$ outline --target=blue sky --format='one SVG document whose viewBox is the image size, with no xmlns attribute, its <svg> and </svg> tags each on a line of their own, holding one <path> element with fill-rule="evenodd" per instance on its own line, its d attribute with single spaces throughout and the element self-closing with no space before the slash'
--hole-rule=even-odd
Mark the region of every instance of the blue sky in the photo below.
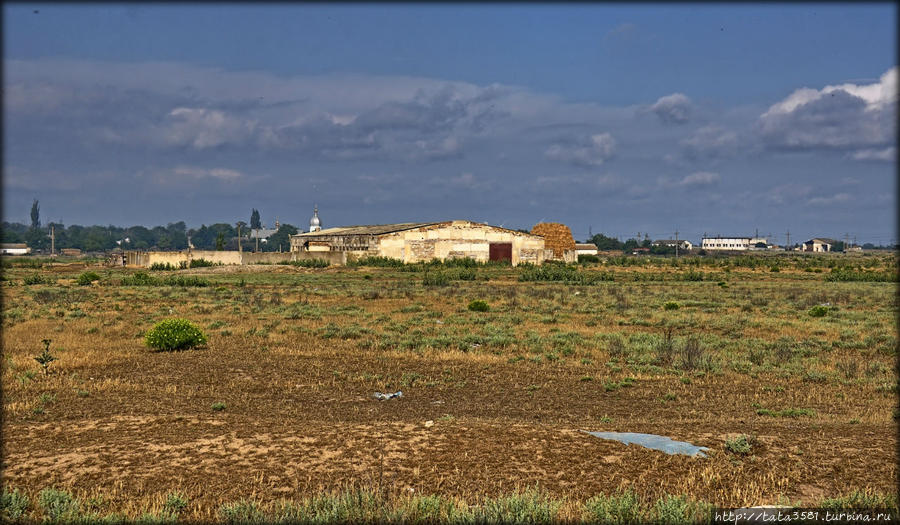
<svg viewBox="0 0 900 525">
<path fill-rule="evenodd" d="M 565 222 L 580 239 L 590 231 L 625 237 L 646 231 L 653 237 L 681 236 L 696 240 L 703 234 L 773 233 L 779 242 L 788 228 L 793 237 L 857 235 L 860 241 L 886 242 L 895 237 L 896 105 L 896 5 L 571 4 L 416 5 L 238 4 L 180 6 L 175 4 L 4 4 L 4 220 L 26 221 L 32 198 L 40 199 L 43 218 L 73 224 L 157 225 L 184 219 L 190 225 L 247 220 L 251 207 L 261 210 L 263 221 L 305 225 L 316 201 L 326 225 L 464 218 L 527 229 L 540 220 Z"/>
</svg>

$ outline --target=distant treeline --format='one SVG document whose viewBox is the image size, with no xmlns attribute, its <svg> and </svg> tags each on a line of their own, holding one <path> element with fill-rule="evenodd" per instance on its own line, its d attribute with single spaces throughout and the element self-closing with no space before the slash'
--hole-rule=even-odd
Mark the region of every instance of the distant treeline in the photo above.
<svg viewBox="0 0 900 525">
<path fill-rule="evenodd" d="M 88 226 L 72 225 L 67 227 L 59 223 L 50 223 L 36 228 L 25 224 L 4 222 L 0 231 L 0 243 L 25 243 L 35 251 L 48 252 L 51 246 L 50 230 L 52 225 L 54 230 L 56 250 L 76 248 L 86 252 L 97 252 L 123 248 L 127 250 L 183 250 L 188 248 L 188 238 L 196 249 L 223 250 L 237 250 L 237 227 L 229 224 L 219 223 L 188 230 L 183 220 L 169 225 L 150 228 L 142 226 L 121 227 L 115 226 Z M 297 227 L 284 223 L 266 242 L 259 241 L 259 251 L 288 251 L 290 247 L 290 235 L 298 233 Z M 245 226 L 241 229 L 242 247 L 247 250 L 255 249 L 257 242 L 249 240 L 249 228 Z"/>
</svg>

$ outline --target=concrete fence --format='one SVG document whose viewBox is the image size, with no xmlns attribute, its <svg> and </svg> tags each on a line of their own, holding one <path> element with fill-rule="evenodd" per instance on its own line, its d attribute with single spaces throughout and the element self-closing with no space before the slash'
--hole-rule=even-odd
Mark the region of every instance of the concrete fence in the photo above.
<svg viewBox="0 0 900 525">
<path fill-rule="evenodd" d="M 125 266 L 140 267 L 148 268 L 155 264 L 168 264 L 175 267 L 189 267 L 192 260 L 202 259 L 217 264 L 227 265 L 270 264 L 299 260 L 312 259 L 319 259 L 328 261 L 332 265 L 346 265 L 346 254 L 337 252 L 302 253 L 282 252 L 248 252 L 201 250 L 188 250 L 175 252 L 151 251 L 126 251 L 122 259 Z"/>
</svg>

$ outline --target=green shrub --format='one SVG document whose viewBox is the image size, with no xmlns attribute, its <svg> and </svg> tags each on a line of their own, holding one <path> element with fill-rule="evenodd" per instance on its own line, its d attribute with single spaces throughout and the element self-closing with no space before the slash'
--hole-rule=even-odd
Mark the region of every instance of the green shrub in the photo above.
<svg viewBox="0 0 900 525">
<path fill-rule="evenodd" d="M 490 310 L 488 303 L 482 300 L 472 300 L 468 306 L 468 310 L 472 311 L 481 312 L 486 312 Z"/>
<path fill-rule="evenodd" d="M 423 278 L 423 286 L 445 286 L 449 284 L 450 280 L 449 276 L 445 272 L 441 271 L 426 271 Z"/>
<path fill-rule="evenodd" d="M 263 514 L 255 502 L 243 500 L 238 502 L 229 504 L 223 504 L 219 509 L 219 515 L 224 523 L 235 524 L 241 524 L 262 523 L 265 519 Z"/>
<path fill-rule="evenodd" d="M 11 492 L 5 487 L 3 493 L 0 497 L 0 521 L 15 521 L 23 518 L 30 506 L 30 501 L 27 495 L 16 489 Z"/>
<path fill-rule="evenodd" d="M 52 523 L 57 522 L 74 521 L 80 516 L 80 503 L 72 495 L 65 491 L 53 489 L 44 489 L 39 494 L 38 500 L 39 505 L 45 516 L 45 520 Z"/>
<path fill-rule="evenodd" d="M 149 269 L 152 271 L 171 271 L 180 269 L 180 267 L 175 266 L 169 263 L 162 263 L 158 262 L 152 264 Z"/>
<path fill-rule="evenodd" d="M 90 285 L 94 281 L 99 281 L 100 277 L 97 273 L 90 271 L 81 273 L 77 278 L 76 281 L 78 285 L 85 286 Z"/>
<path fill-rule="evenodd" d="M 752 447 L 755 441 L 755 438 L 745 435 L 741 435 L 733 439 L 727 440 L 724 445 L 726 450 L 732 453 L 740 455 L 747 455 L 751 453 Z"/>
<path fill-rule="evenodd" d="M 151 286 L 156 285 L 158 281 L 147 273 L 142 271 L 137 271 L 133 275 L 122 278 L 121 285 L 126 286 Z"/>
<path fill-rule="evenodd" d="M 53 284 L 55 283 L 55 279 L 51 277 L 36 273 L 24 277 L 24 285 L 30 285 Z"/>
<path fill-rule="evenodd" d="M 402 267 L 405 265 L 403 261 L 398 259 L 388 257 L 376 256 L 366 256 L 352 261 L 348 261 L 347 265 L 351 267 L 367 266 L 368 267 Z"/>
<path fill-rule="evenodd" d="M 322 259 L 298 259 L 300 260 L 282 262 L 282 264 L 290 265 L 299 267 L 316 268 L 324 268 L 330 265 L 329 261 Z"/>
<path fill-rule="evenodd" d="M 170 515 L 177 516 L 186 509 L 189 501 L 186 496 L 179 492 L 172 492 L 167 495 L 163 507 L 163 512 Z"/>
<path fill-rule="evenodd" d="M 620 524 L 640 523 L 640 503 L 635 492 L 629 489 L 616 496 L 597 495 L 589 499 L 585 504 L 585 521 L 593 523 Z"/>
<path fill-rule="evenodd" d="M 201 258 L 196 259 L 192 259 L 189 264 L 189 268 L 193 268 L 210 267 L 220 265 L 214 262 Z"/>
<path fill-rule="evenodd" d="M 211 407 L 213 411 L 224 411 L 226 408 L 226 404 L 222 402 L 215 402 L 217 403 L 213 403 Z"/>
<path fill-rule="evenodd" d="M 678 302 L 674 301 L 667 301 L 663 306 L 665 310 L 676 310 L 680 308 L 680 304 Z"/>
<path fill-rule="evenodd" d="M 812 317 L 821 317 L 825 316 L 828 312 L 829 308 L 826 306 L 820 305 L 816 305 L 808 310 L 808 314 Z"/>
<path fill-rule="evenodd" d="M 519 493 L 486 500 L 474 517 L 475 523 L 526 523 L 533 524 L 556 523 L 561 502 L 551 499 L 535 490 L 530 490 L 523 493 Z"/>
<path fill-rule="evenodd" d="M 207 338 L 200 328 L 188 320 L 180 318 L 175 318 L 162 321 L 149 330 L 145 337 L 146 346 L 162 351 L 187 349 L 205 345 L 207 342 Z"/>
<path fill-rule="evenodd" d="M 189 287 L 206 287 L 210 285 L 208 280 L 195 276 L 170 276 L 158 282 L 162 285 Z"/>
<path fill-rule="evenodd" d="M 708 505 L 690 500 L 684 495 L 679 496 L 669 495 L 658 499 L 651 511 L 651 522 L 659 524 L 672 524 L 697 523 L 700 519 L 709 517 L 704 515 L 708 509 Z"/>
<path fill-rule="evenodd" d="M 588 263 L 599 263 L 600 259 L 598 256 L 590 254 L 582 254 L 577 256 L 578 258 L 578 262 L 583 264 Z"/>
</svg>

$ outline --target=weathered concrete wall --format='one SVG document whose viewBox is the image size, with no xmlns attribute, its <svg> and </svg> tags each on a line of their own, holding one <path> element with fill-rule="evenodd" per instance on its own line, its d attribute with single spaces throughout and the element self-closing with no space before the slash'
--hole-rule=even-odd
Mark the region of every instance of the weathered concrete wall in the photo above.
<svg viewBox="0 0 900 525">
<path fill-rule="evenodd" d="M 285 252 L 248 252 L 228 251 L 193 250 L 189 251 L 169 252 L 153 252 L 131 251 L 125 252 L 125 265 L 130 266 L 135 266 L 148 268 L 154 264 L 169 264 L 176 267 L 188 267 L 191 260 L 202 259 L 218 264 L 229 265 L 268 263 L 276 263 L 302 259 L 323 259 L 334 265 L 341 265 L 346 263 L 346 254 L 342 252 L 299 253 Z"/>
<path fill-rule="evenodd" d="M 326 260 L 332 265 L 345 265 L 348 259 L 348 252 L 291 252 L 292 257 L 291 260 L 309 260 L 313 259 Z"/>
<path fill-rule="evenodd" d="M 290 252 L 244 252 L 241 260 L 242 264 L 277 263 L 294 260 Z"/>
<path fill-rule="evenodd" d="M 455 221 L 378 236 L 377 255 L 401 259 L 406 263 L 426 261 L 436 258 L 442 260 L 450 258 L 467 257 L 482 262 L 488 262 L 491 243 L 508 243 L 512 245 L 511 264 L 516 265 L 522 262 L 541 264 L 545 258 L 544 242 L 542 238 L 536 236 L 467 221 Z"/>
</svg>

